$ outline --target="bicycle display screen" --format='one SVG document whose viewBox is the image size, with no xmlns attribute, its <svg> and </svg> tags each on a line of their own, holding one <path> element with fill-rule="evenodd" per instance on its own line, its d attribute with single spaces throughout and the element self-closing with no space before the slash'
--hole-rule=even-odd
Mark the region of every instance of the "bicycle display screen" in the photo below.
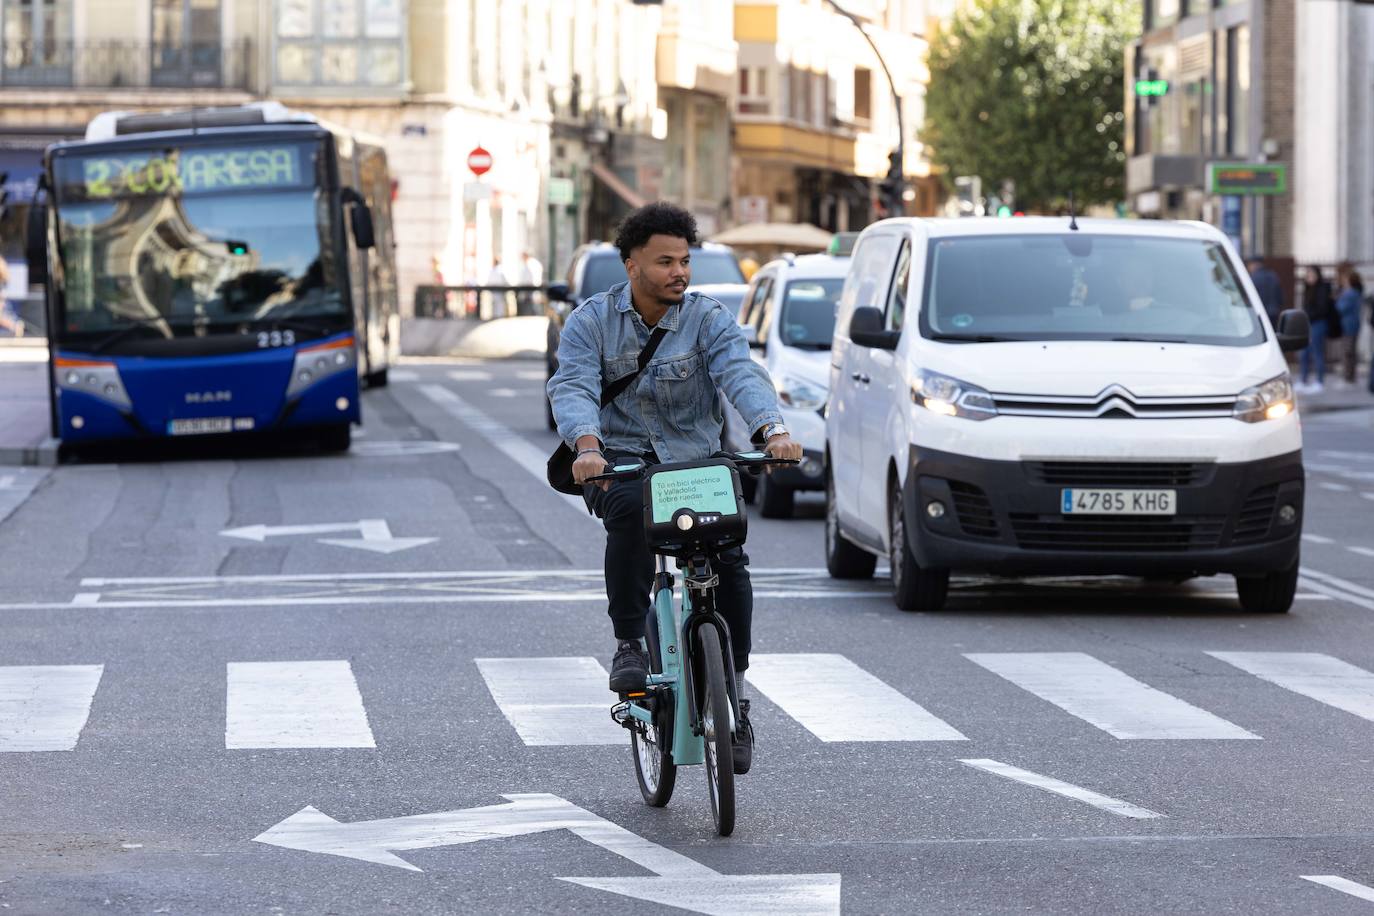
<svg viewBox="0 0 1374 916">
<path fill-rule="evenodd" d="M 734 478 L 730 468 L 722 464 L 656 472 L 650 479 L 650 491 L 653 524 L 662 524 L 671 522 L 675 513 L 682 509 L 688 509 L 697 514 L 732 516 L 738 514 Z"/>
</svg>

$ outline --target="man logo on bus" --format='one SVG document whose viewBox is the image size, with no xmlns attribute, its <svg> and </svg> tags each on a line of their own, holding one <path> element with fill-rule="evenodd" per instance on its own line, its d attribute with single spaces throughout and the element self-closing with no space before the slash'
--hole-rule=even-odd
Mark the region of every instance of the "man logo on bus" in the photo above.
<svg viewBox="0 0 1374 916">
<path fill-rule="evenodd" d="M 232 391 L 226 390 L 219 391 L 193 392 L 186 393 L 185 398 L 186 403 L 191 404 L 196 404 L 222 402 L 232 401 Z"/>
</svg>

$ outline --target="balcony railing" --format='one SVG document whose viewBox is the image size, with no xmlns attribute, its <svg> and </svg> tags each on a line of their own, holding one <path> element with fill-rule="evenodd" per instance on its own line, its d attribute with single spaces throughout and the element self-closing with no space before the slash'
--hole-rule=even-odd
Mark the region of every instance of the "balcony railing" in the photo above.
<svg viewBox="0 0 1374 916">
<path fill-rule="evenodd" d="M 181 43 L 114 41 L 48 41 L 0 40 L 0 87 L 43 87 L 72 89 L 149 88 L 182 89 L 226 89 L 249 90 L 254 88 L 254 61 L 251 42 L 245 39 L 226 43 L 193 42 Z"/>
</svg>

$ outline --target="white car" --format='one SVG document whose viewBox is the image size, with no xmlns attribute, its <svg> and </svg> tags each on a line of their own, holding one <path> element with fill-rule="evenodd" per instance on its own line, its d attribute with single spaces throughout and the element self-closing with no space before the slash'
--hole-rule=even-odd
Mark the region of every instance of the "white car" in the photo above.
<svg viewBox="0 0 1374 916">
<path fill-rule="evenodd" d="M 882 221 L 866 229 L 857 243 L 840 303 L 832 358 L 826 431 L 828 508 L 825 533 L 828 570 L 839 578 L 871 576 L 877 555 L 890 558 L 894 601 L 906 611 L 942 607 L 951 570 L 1013 575 L 1125 575 L 1177 579 L 1224 572 L 1236 576 L 1241 607 L 1254 612 L 1287 612 L 1296 589 L 1304 489 L 1300 428 L 1283 352 L 1307 344 L 1307 316 L 1289 310 L 1272 329 L 1242 262 L 1224 236 L 1206 223 L 1049 218 Z"/>
<path fill-rule="evenodd" d="M 757 478 L 757 493 L 761 514 L 767 517 L 790 517 L 793 513 L 795 491 L 823 489 L 823 460 L 825 432 L 823 414 L 826 399 L 836 307 L 850 259 L 825 255 L 787 256 L 767 263 L 754 274 L 737 317 L 755 358 L 767 369 L 778 391 L 783 422 L 793 439 L 803 445 L 804 457 L 799 467 L 779 469 Z M 751 431 L 744 429 L 741 417 L 729 407 L 725 427 L 725 448 L 735 451 L 748 450 Z"/>
</svg>

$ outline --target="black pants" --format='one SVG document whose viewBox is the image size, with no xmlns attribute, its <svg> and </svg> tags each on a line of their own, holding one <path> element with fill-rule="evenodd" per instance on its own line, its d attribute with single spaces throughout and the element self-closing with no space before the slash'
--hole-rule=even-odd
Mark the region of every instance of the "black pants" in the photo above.
<svg viewBox="0 0 1374 916">
<path fill-rule="evenodd" d="M 637 480 L 615 482 L 604 492 L 598 487 L 587 487 L 587 504 L 603 522 L 606 530 L 605 577 L 609 613 L 617 640 L 644 638 L 654 570 L 653 554 L 648 546 L 643 525 L 643 483 Z M 717 610 L 728 624 L 736 672 L 747 670 L 751 645 L 752 587 L 747 565 L 749 559 L 740 548 L 734 548 L 712 561 L 712 569 L 721 579 L 716 592 Z"/>
</svg>

